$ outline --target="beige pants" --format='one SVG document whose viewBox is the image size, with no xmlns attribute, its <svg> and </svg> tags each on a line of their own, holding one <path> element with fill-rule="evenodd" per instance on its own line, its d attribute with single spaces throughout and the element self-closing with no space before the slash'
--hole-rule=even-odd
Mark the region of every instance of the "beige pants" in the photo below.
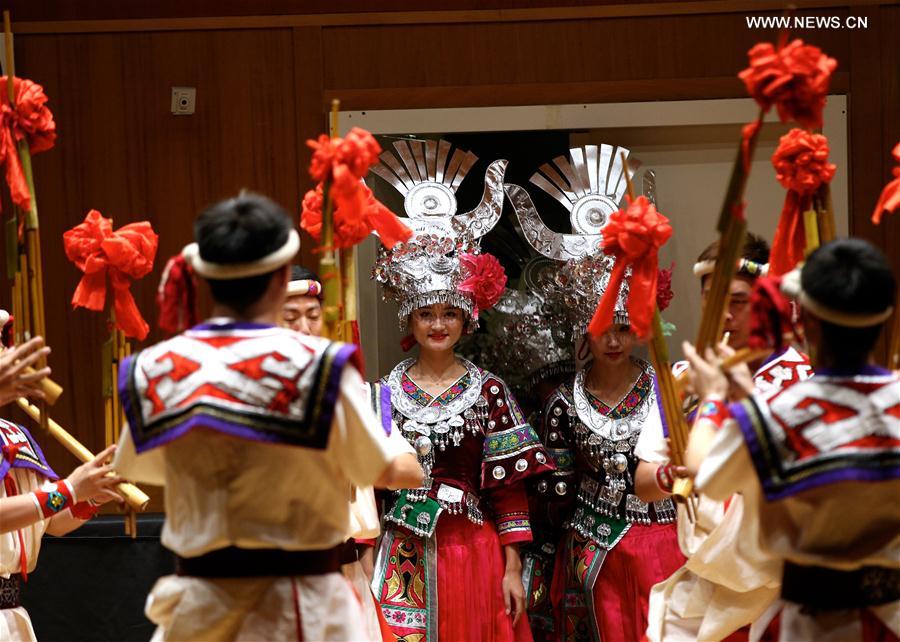
<svg viewBox="0 0 900 642">
<path fill-rule="evenodd" d="M 202 640 L 208 642 L 277 640 L 334 641 L 354 641 L 379 642 L 380 638 L 372 638 L 367 630 L 361 605 L 348 581 L 339 572 L 322 575 L 269 578 L 215 579 L 169 576 L 159 579 L 147 599 L 146 615 L 158 627 L 153 637 L 153 642 Z"/>
</svg>

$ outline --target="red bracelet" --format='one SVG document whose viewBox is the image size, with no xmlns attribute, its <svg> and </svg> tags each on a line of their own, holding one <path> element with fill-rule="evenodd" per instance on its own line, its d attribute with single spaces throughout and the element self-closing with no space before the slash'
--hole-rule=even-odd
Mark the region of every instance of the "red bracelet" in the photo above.
<svg viewBox="0 0 900 642">
<path fill-rule="evenodd" d="M 669 462 L 668 464 L 660 465 L 656 471 L 656 482 L 659 488 L 666 493 L 671 494 L 673 490 L 674 480 L 672 473 L 673 465 Z"/>
<path fill-rule="evenodd" d="M 709 421 L 713 424 L 716 430 L 721 429 L 725 422 L 732 417 L 729 409 L 725 402 L 719 399 L 713 399 L 711 400 L 704 400 L 699 407 L 697 418 Z"/>
<path fill-rule="evenodd" d="M 90 501 L 83 501 L 74 504 L 70 510 L 71 514 L 78 519 L 86 521 L 91 519 L 96 515 L 99 510 L 100 505 L 91 503 Z"/>
<path fill-rule="evenodd" d="M 38 490 L 31 493 L 39 511 L 44 518 L 49 518 L 75 503 L 73 490 L 70 483 L 66 480 L 46 484 Z"/>
</svg>

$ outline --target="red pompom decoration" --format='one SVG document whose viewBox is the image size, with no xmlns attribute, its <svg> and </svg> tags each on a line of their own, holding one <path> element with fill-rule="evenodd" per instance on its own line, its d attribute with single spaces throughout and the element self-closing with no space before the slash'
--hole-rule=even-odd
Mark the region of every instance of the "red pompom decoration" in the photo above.
<svg viewBox="0 0 900 642">
<path fill-rule="evenodd" d="M 837 61 L 823 53 L 818 47 L 804 44 L 802 40 L 796 39 L 781 48 L 767 42 L 757 44 L 748 51 L 750 66 L 739 74 L 749 93 L 764 111 L 776 106 L 781 122 L 794 121 L 808 129 L 822 128 L 822 115 L 832 74 L 837 66 Z"/>
<path fill-rule="evenodd" d="M 603 248 L 606 253 L 614 256 L 616 260 L 607 288 L 596 309 L 588 329 L 591 335 L 600 336 L 612 325 L 616 300 L 627 268 L 632 268 L 627 306 L 631 327 L 639 338 L 648 337 L 656 304 L 658 273 L 658 251 L 672 235 L 672 229 L 668 221 L 644 195 L 632 200 L 629 196 L 627 207 L 612 214 L 603 232 Z"/>
<path fill-rule="evenodd" d="M 899 164 L 893 168 L 892 173 L 895 178 L 885 186 L 879 198 L 872 216 L 872 222 L 877 225 L 880 223 L 882 216 L 885 211 L 892 213 L 900 209 L 900 142 L 892 150 L 893 159 Z"/>
<path fill-rule="evenodd" d="M 477 319 L 479 311 L 488 309 L 494 306 L 503 294 L 507 281 L 507 277 L 504 269 L 495 256 L 485 253 L 476 255 L 465 253 L 460 255 L 460 263 L 464 277 L 456 289 L 460 292 L 471 295 L 475 303 L 475 310 L 474 315 Z"/>
<path fill-rule="evenodd" d="M 47 98 L 41 86 L 27 79 L 14 78 L 15 107 L 9 103 L 7 87 L 8 77 L 2 76 L 0 80 L 0 165 L 5 166 L 6 179 L 13 203 L 23 210 L 28 211 L 31 205 L 31 197 L 17 150 L 17 143 L 22 140 L 27 141 L 30 153 L 34 154 L 54 147 L 56 136 L 56 126 L 51 111 L 46 106 Z"/>
<path fill-rule="evenodd" d="M 377 200 L 362 180 L 371 165 L 377 162 L 381 149 L 374 137 L 368 132 L 359 128 L 354 128 L 343 138 L 331 139 L 323 134 L 318 140 L 307 142 L 314 151 L 309 171 L 314 180 L 320 181 L 315 190 L 308 191 L 304 197 L 301 216 L 301 228 L 308 232 L 317 242 L 321 242 L 321 235 L 324 181 L 330 181 L 329 195 L 333 201 L 334 235 L 333 248 L 342 249 L 353 247 L 374 231 L 386 247 L 390 248 L 409 239 L 412 233 L 391 211 Z"/>
<path fill-rule="evenodd" d="M 779 276 L 791 270 L 803 259 L 806 241 L 802 215 L 811 205 L 813 195 L 824 184 L 831 182 L 837 167 L 828 161 L 829 148 L 827 138 L 822 135 L 795 128 L 783 136 L 772 158 L 778 180 L 788 191 L 773 241 L 770 262 L 770 273 L 774 276 Z"/>
</svg>

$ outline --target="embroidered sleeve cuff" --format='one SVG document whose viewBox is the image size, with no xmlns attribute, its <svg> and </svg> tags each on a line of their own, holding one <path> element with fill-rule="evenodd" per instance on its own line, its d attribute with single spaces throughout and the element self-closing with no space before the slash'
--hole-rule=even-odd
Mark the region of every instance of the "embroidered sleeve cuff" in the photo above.
<svg viewBox="0 0 900 642">
<path fill-rule="evenodd" d="M 482 488 L 492 488 L 518 482 L 533 476 L 551 472 L 556 469 L 556 465 L 539 440 L 533 428 L 527 423 L 509 429 L 489 434 L 485 439 L 482 462 Z"/>
<path fill-rule="evenodd" d="M 703 420 L 711 422 L 717 431 L 721 429 L 725 422 L 732 417 L 730 410 L 724 401 L 720 398 L 709 396 L 699 405 L 697 420 Z"/>
<path fill-rule="evenodd" d="M 526 512 L 502 513 L 495 518 L 498 534 L 502 545 L 507 545 L 515 543 L 524 543 L 531 542 L 533 538 L 528 513 Z"/>
</svg>

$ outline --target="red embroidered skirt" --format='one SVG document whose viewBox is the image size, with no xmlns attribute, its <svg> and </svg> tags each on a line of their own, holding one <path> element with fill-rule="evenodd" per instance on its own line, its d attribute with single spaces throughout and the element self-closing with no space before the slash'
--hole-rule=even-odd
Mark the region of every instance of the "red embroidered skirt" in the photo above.
<svg viewBox="0 0 900 642">
<path fill-rule="evenodd" d="M 475 525 L 463 516 L 445 514 L 441 516 L 437 529 L 437 586 L 439 623 L 438 628 L 440 642 L 531 642 L 532 638 L 526 613 L 521 616 L 517 625 L 513 627 L 511 617 L 506 614 L 501 582 L 505 571 L 505 558 L 495 526 L 488 520 L 481 526 Z"/>
<path fill-rule="evenodd" d="M 684 564 L 685 559 L 678 545 L 675 524 L 653 524 L 646 526 L 634 525 L 614 548 L 608 552 L 597 574 L 589 595 L 585 595 L 585 582 L 598 547 L 589 540 L 578 541 L 579 536 L 570 532 L 565 536 L 555 567 L 551 593 L 561 639 L 599 639 L 605 642 L 627 642 L 640 640 L 644 637 L 648 624 L 649 595 L 652 586 L 668 577 Z M 592 606 L 598 631 L 594 627 L 588 611 Z"/>
</svg>

